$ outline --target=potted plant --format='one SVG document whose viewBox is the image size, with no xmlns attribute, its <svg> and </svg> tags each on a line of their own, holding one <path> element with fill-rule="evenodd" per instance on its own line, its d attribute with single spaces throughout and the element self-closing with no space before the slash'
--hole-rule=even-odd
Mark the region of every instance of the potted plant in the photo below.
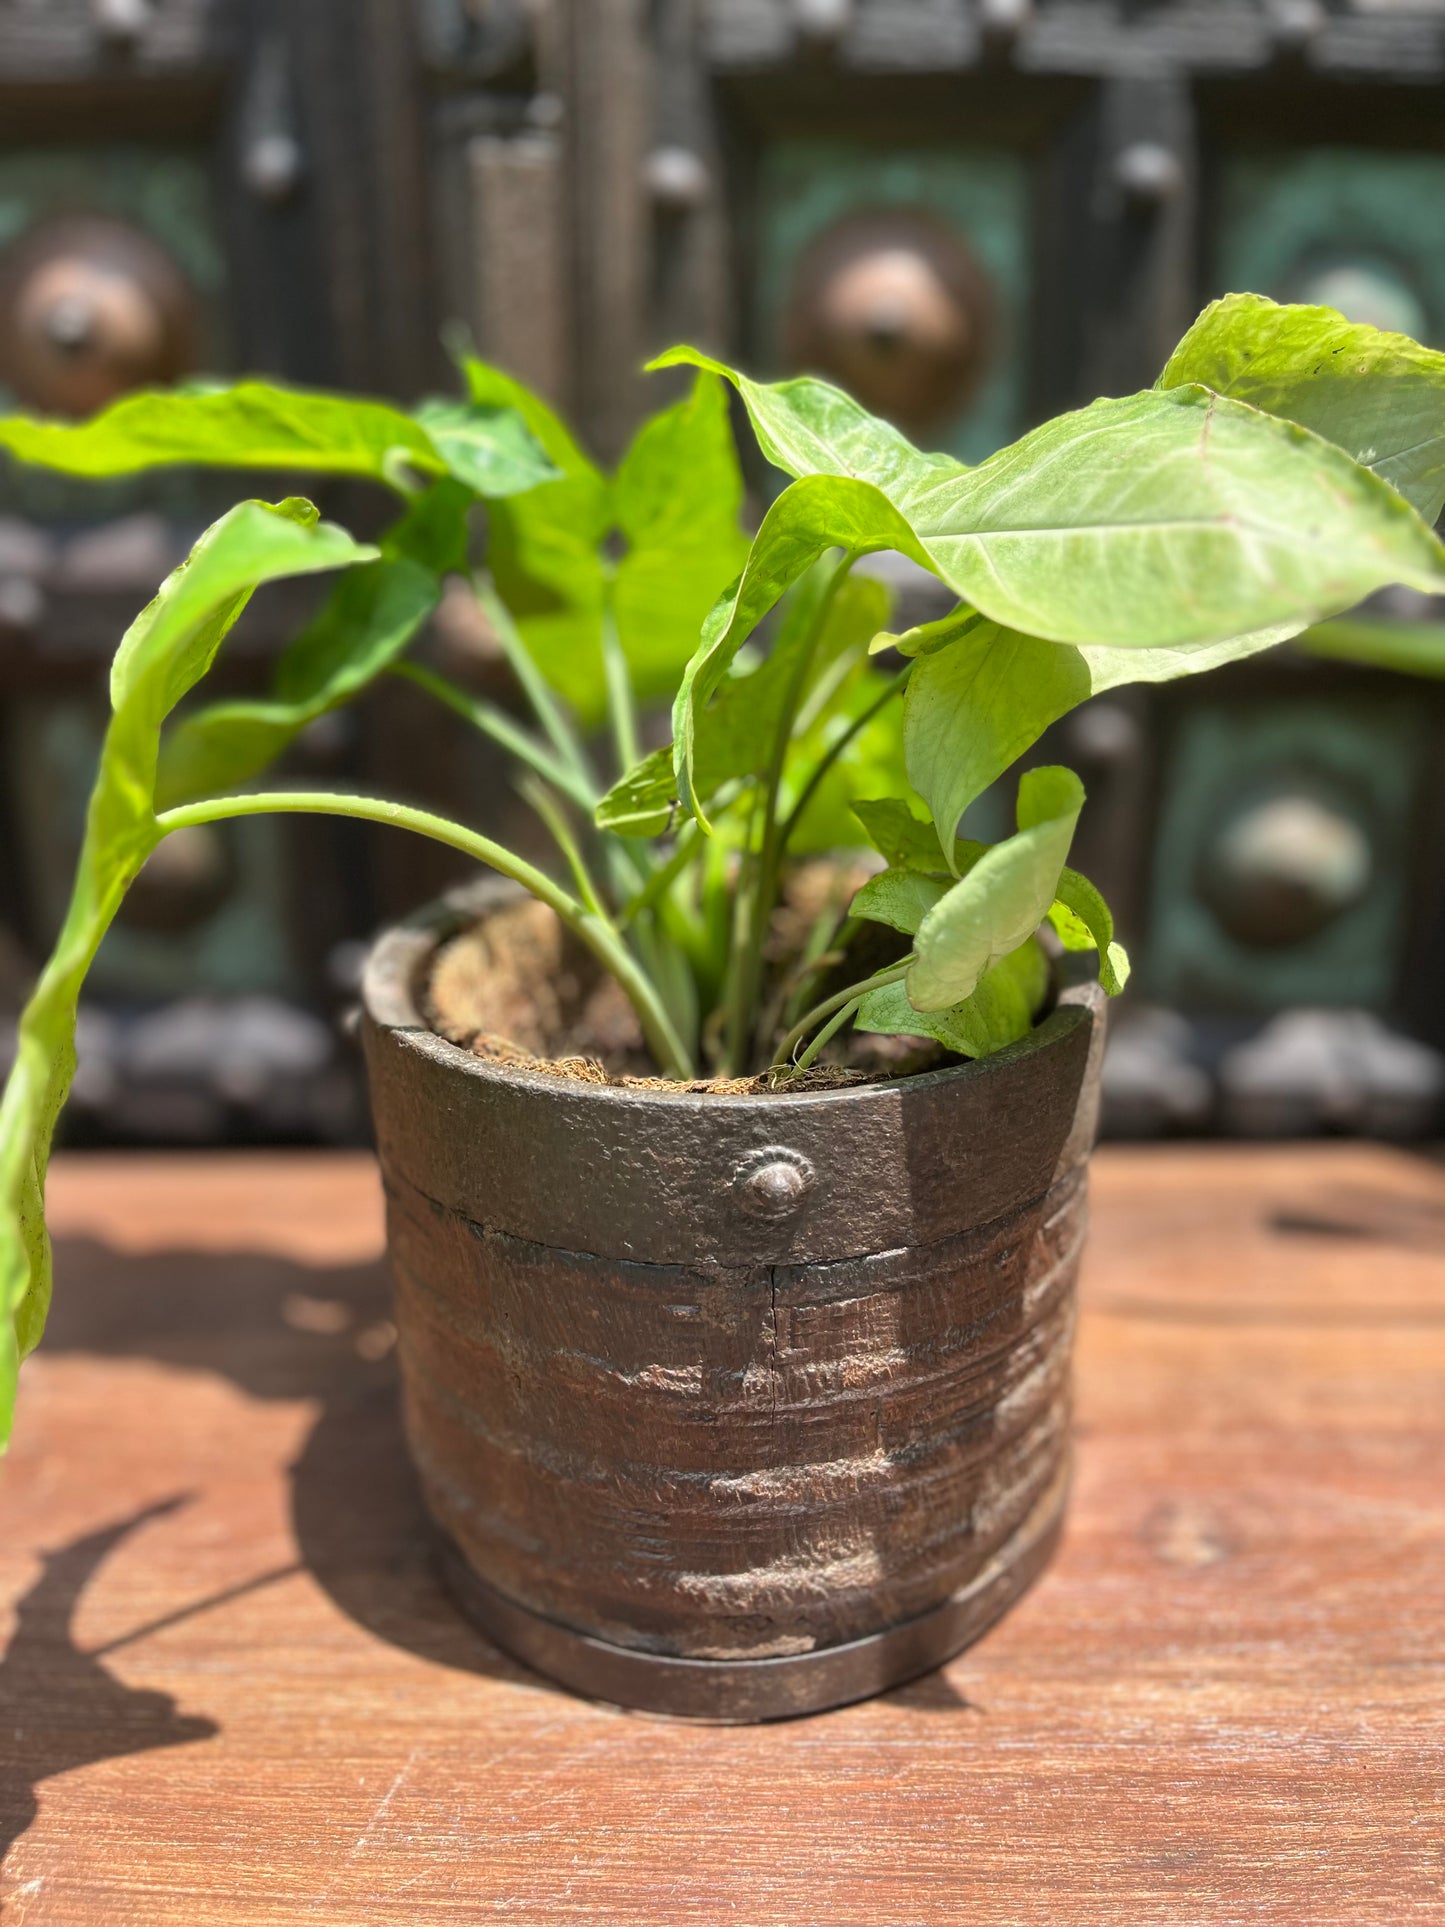
<svg viewBox="0 0 1445 1927">
<path fill-rule="evenodd" d="M 964 812 L 1070 708 L 1105 688 L 1190 674 L 1267 648 L 1393 582 L 1445 592 L 1445 554 L 1431 529 L 1445 495 L 1445 357 L 1328 311 L 1233 295 L 1205 310 L 1151 390 L 1056 418 L 975 468 L 928 454 L 818 380 L 762 385 L 684 349 L 661 360 L 698 366 L 692 393 L 647 424 L 609 479 L 534 395 L 466 357 L 467 399 L 399 408 L 254 384 L 132 397 L 82 426 L 6 420 L 0 439 L 18 458 L 93 476 L 182 461 L 371 477 L 402 496 L 401 516 L 377 544 L 359 543 L 303 501 L 241 502 L 208 531 L 123 639 L 70 914 L 26 1010 L 0 1116 L 0 1272 L 6 1425 L 20 1357 L 40 1339 L 50 1281 L 42 1202 L 47 1154 L 72 1071 L 75 1007 L 87 967 L 130 881 L 166 834 L 254 811 L 344 813 L 435 837 L 508 880 L 426 911 L 377 945 L 366 980 L 366 1043 L 397 1288 L 409 1436 L 458 1590 L 497 1641 L 568 1683 L 623 1702 L 714 1718 L 761 1718 L 844 1702 L 937 1664 L 992 1620 L 1039 1569 L 1059 1528 L 1067 1476 L 1068 1355 L 1103 1001 L 1128 972 L 1106 905 L 1066 861 L 1084 790 L 1068 769 L 1027 767 L 1016 783 L 1016 830 L 987 847 L 957 834 Z M 405 675 L 512 755 L 559 851 L 556 874 L 418 806 L 254 784 L 300 729 L 383 674 Z M 314 571 L 337 578 L 320 613 L 281 660 L 269 699 L 181 709 L 257 585 Z M 406 657 L 450 576 L 470 582 L 532 712 L 527 726 Z M 959 598 L 947 618 L 895 635 L 881 585 L 854 565 L 884 549 L 911 556 Z M 747 541 L 724 383 L 735 388 L 763 454 L 788 479 Z M 639 711 L 673 694 L 672 741 L 647 749 Z M 1097 983 L 1062 989 L 1059 953 L 1095 956 Z M 478 502 L 488 503 L 485 562 L 472 555 Z M 632 1075 L 599 1068 L 609 1037 Z"/>
</svg>

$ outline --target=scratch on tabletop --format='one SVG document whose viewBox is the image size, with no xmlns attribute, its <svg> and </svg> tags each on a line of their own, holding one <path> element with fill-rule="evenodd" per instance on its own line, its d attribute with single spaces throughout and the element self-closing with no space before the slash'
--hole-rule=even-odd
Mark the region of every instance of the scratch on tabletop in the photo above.
<svg viewBox="0 0 1445 1927">
<path fill-rule="evenodd" d="M 356 1858 L 363 1850 L 373 1832 L 391 1805 L 415 1763 L 423 1753 L 423 1749 L 418 1746 L 413 1748 L 375 1809 L 347 1856 L 348 1861 Z"/>
</svg>

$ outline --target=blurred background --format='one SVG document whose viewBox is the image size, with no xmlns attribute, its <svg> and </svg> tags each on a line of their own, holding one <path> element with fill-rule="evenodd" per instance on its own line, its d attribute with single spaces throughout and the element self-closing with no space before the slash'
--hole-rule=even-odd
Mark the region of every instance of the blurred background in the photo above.
<svg viewBox="0 0 1445 1927">
<path fill-rule="evenodd" d="M 81 417 L 127 390 L 196 373 L 245 371 L 408 398 L 452 384 L 440 337 L 449 322 L 564 408 L 604 458 L 668 391 L 636 373 L 649 350 L 690 338 L 771 376 L 805 368 L 832 376 L 922 442 L 976 460 L 1060 408 L 1147 385 L 1203 302 L 1229 289 L 1315 302 L 1445 347 L 1445 0 L 0 0 L 0 406 Z M 1115 1135 L 1423 1134 L 1439 1127 L 1445 1090 L 1445 682 L 1340 662 L 1301 646 L 1199 681 L 1111 695 L 1079 710 L 1040 749 L 1080 769 L 1091 795 L 1076 859 L 1113 901 L 1137 965 L 1107 1064 L 1106 1128 Z M 103 1142 L 358 1139 L 365 1117 L 345 1022 L 367 933 L 454 878 L 453 857 L 354 825 L 253 819 L 170 838 L 131 897 L 90 981 L 70 1137 Z M 104 669 L 124 627 L 203 525 L 254 481 L 171 473 L 103 490 L 12 467 L 0 474 L 0 1067 L 25 987 L 61 916 L 104 712 Z M 291 759 L 299 777 L 429 798 L 483 823 L 513 808 L 489 751 L 397 682 L 312 727 Z M 428 645 L 454 677 L 506 701 L 498 653 L 468 598 L 445 602 Z M 257 691 L 304 605 L 260 597 L 217 671 L 218 686 Z M 904 621 L 933 614 L 931 579 L 897 568 Z M 380 506 L 352 488 L 326 494 L 325 508 L 363 531 Z M 1407 629 L 1440 611 L 1402 592 L 1370 611 Z"/>
</svg>

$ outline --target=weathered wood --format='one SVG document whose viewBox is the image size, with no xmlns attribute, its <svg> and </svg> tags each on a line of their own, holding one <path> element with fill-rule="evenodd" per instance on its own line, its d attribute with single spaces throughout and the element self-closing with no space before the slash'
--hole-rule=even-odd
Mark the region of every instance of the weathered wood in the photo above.
<svg viewBox="0 0 1445 1927">
<path fill-rule="evenodd" d="M 1445 1168 L 1418 1154 L 1341 1145 L 1104 1150 L 1094 1162 L 1092 1231 L 1082 1280 L 1075 1490 L 1061 1553 L 1030 1597 L 944 1673 L 850 1710 L 776 1727 L 716 1728 L 629 1717 L 566 1696 L 498 1657 L 460 1620 L 435 1576 L 397 1433 L 379 1191 L 370 1159 L 302 1156 L 62 1158 L 51 1181 L 59 1281 L 52 1337 L 26 1368 L 18 1436 L 0 1482 L 0 1821 L 15 1840 L 0 1876 L 0 1907 L 21 1927 L 302 1927 L 417 1927 L 496 1919 L 609 1927 L 800 1927 L 1083 1927 L 1245 1922 L 1291 1927 L 1439 1920 L 1445 1725 Z"/>
<path fill-rule="evenodd" d="M 608 1088 L 532 1074 L 470 1055 L 425 1029 L 415 996 L 436 943 L 475 909 L 442 905 L 381 942 L 367 972 L 365 1040 L 396 1281 L 407 1430 L 431 1513 L 479 1582 L 462 1593 L 490 1635 L 540 1666 L 564 1651 L 567 1682 L 653 1709 L 730 1719 L 782 1716 L 861 1696 L 939 1662 L 987 1623 L 977 1587 L 1000 1612 L 1039 1568 L 1038 1549 L 1056 1530 L 1066 1487 L 1070 1350 L 1103 1017 L 1098 987 L 999 1058 L 906 1080 L 827 1093 L 727 1097 Z M 530 1612 L 548 1624 L 518 1650 L 514 1628 Z M 599 1641 L 628 1650 L 631 1660 L 597 1668 Z M 893 1671 L 858 1644 L 888 1638 Z M 930 1615 L 932 1635 L 893 1636 Z M 970 1611 L 942 1611 L 959 1594 Z"/>
</svg>

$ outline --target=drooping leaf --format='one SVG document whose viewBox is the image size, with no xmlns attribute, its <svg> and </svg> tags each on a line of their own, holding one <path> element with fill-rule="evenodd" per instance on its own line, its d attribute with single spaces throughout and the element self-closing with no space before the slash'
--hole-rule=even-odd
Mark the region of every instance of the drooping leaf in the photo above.
<svg viewBox="0 0 1445 1927">
<path fill-rule="evenodd" d="M 1059 879 L 1056 898 L 1049 912 L 1049 920 L 1065 949 L 1074 952 L 1096 950 L 1099 961 L 1099 980 L 1109 997 L 1119 995 L 1127 982 L 1131 969 L 1126 949 L 1114 939 L 1113 916 L 1098 889 L 1080 873 L 1065 866 Z"/>
<path fill-rule="evenodd" d="M 1175 350 L 1157 383 L 1161 390 L 1194 383 L 1305 427 L 1339 447 L 1391 484 L 1429 524 L 1437 519 L 1445 502 L 1445 355 L 1405 336 L 1350 321 L 1328 306 L 1282 305 L 1255 294 L 1230 294 L 1206 307 Z"/>
<path fill-rule="evenodd" d="M 157 805 L 160 809 L 238 788 L 264 772 L 311 722 L 354 697 L 402 653 L 440 599 L 437 577 L 406 558 L 380 558 L 348 572 L 316 617 L 278 664 L 277 696 L 270 700 L 217 702 L 182 720 L 163 742 L 157 786 Z"/>
<path fill-rule="evenodd" d="M 1036 939 L 1032 937 L 985 972 L 970 996 L 953 1007 L 937 1011 L 917 1011 L 912 1005 L 902 982 L 890 984 L 868 994 L 855 1017 L 855 1028 L 871 1032 L 932 1037 L 960 1055 L 976 1058 L 985 1056 L 1027 1036 L 1047 995 L 1050 977 L 1047 959 Z"/>
<path fill-rule="evenodd" d="M 1037 741 L 1046 728 L 1089 698 L 1129 683 L 1158 683 L 1240 660 L 1272 646 L 1293 629 L 1241 637 L 1222 644 L 1160 649 L 1080 648 L 1050 642 L 982 621 L 955 643 L 922 657 L 913 669 L 904 698 L 904 742 L 908 777 L 940 826 L 955 827 L 969 805 Z"/>
<path fill-rule="evenodd" d="M 451 469 L 451 460 L 421 421 L 384 402 L 246 381 L 231 386 L 140 392 L 123 397 L 88 421 L 74 424 L 16 416 L 0 419 L 0 446 L 19 459 L 85 478 L 115 477 L 170 464 L 314 472 L 390 480 L 398 459 L 431 474 Z M 479 474 L 477 438 L 484 418 L 491 451 L 485 494 L 502 496 L 533 487 L 551 468 L 519 419 L 490 409 L 483 418 L 463 402 L 431 405 L 448 412 L 442 439 L 473 475 Z M 478 418 L 468 432 L 466 417 Z"/>
<path fill-rule="evenodd" d="M 872 484 L 814 475 L 792 485 L 772 504 L 753 542 L 742 574 L 709 612 L 699 647 L 686 668 L 674 706 L 674 750 L 680 798 L 696 814 L 702 814 L 694 776 L 697 716 L 721 683 L 745 638 L 791 586 L 827 551 L 837 548 L 855 556 L 882 549 L 896 549 L 926 562 L 903 519 Z"/>
<path fill-rule="evenodd" d="M 159 809 L 238 788 L 263 773 L 312 721 L 356 697 L 401 655 L 439 602 L 442 576 L 466 567 L 467 518 L 472 490 L 450 477 L 424 492 L 382 540 L 380 558 L 348 572 L 337 583 L 317 616 L 280 656 L 267 699 L 222 701 L 185 715 L 163 738 L 157 786 Z"/>
<path fill-rule="evenodd" d="M 970 996 L 984 973 L 1019 947 L 1044 921 L 1055 898 L 1084 795 L 1079 778 L 1064 768 L 1048 767 L 1027 772 L 1020 780 L 1017 807 L 1018 834 L 990 847 L 922 920 L 915 941 L 916 960 L 906 978 L 909 1000 L 919 1011 L 947 1008 Z"/>
<path fill-rule="evenodd" d="M 1296 425 L 1195 385 L 1101 400 L 1043 425 L 972 470 L 912 451 L 902 438 L 848 404 L 846 431 L 827 432 L 841 401 L 825 384 L 779 384 L 764 390 L 703 357 L 736 382 L 765 450 L 791 472 L 865 472 L 905 519 L 932 567 L 962 599 L 996 622 L 1056 642 L 1117 648 L 1173 648 L 1218 644 L 1272 630 L 1276 641 L 1392 582 L 1445 591 L 1445 550 L 1394 490 L 1330 442 Z M 678 349 L 673 359 L 700 359 Z"/>
<path fill-rule="evenodd" d="M 50 1294 L 50 1256 L 43 1211 L 45 1175 L 54 1128 L 75 1068 L 74 1029 L 78 997 L 86 972 L 130 882 L 158 840 L 153 801 L 160 731 L 168 712 L 207 670 L 226 634 L 260 582 L 369 562 L 377 554 L 333 525 L 320 523 L 311 504 L 292 499 L 276 507 L 254 502 L 241 503 L 208 531 L 131 627 L 112 666 L 112 711 L 94 787 L 70 905 L 57 945 L 20 1019 L 16 1056 L 0 1104 L 0 1441 L 9 1435 L 19 1360 L 39 1341 Z"/>
</svg>

